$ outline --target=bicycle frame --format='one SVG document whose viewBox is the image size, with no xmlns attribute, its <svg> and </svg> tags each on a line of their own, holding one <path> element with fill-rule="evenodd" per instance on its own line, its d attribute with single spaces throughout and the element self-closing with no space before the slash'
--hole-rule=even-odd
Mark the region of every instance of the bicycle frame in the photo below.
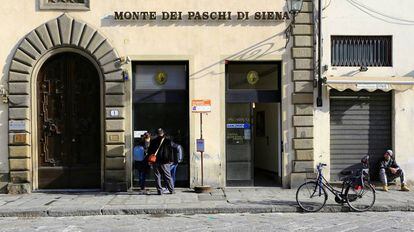
<svg viewBox="0 0 414 232">
<path fill-rule="evenodd" d="M 363 168 L 358 168 L 354 170 L 345 170 L 340 174 L 347 175 L 341 178 L 342 186 L 331 185 L 322 173 L 322 168 L 328 165 L 321 163 L 317 165 L 317 174 L 316 178 L 309 179 L 299 187 L 296 193 L 296 201 L 303 210 L 309 212 L 317 212 L 325 206 L 328 198 L 328 191 L 332 193 L 335 197 L 335 202 L 342 205 L 348 204 L 350 208 L 356 211 L 361 212 L 369 210 L 375 202 L 375 190 L 370 182 L 369 173 L 369 157 L 367 154 L 361 161 Z M 360 199 L 367 193 L 371 193 L 367 202 L 364 202 L 362 207 Z M 315 198 L 315 202 L 308 202 L 310 196 L 310 199 Z M 370 204 L 363 205 L 368 202 Z M 350 173 L 348 175 L 344 172 Z"/>
<path fill-rule="evenodd" d="M 325 178 L 323 175 L 322 170 L 323 165 L 318 165 L 317 168 L 318 173 L 317 180 L 317 184 L 316 188 L 318 188 L 319 189 L 315 189 L 314 193 L 318 192 L 319 193 L 319 197 L 322 193 L 322 189 L 323 187 L 333 194 L 341 200 L 343 200 L 345 193 L 346 187 L 348 187 L 351 183 L 350 179 L 348 179 L 344 180 L 342 184 L 341 191 L 336 190 Z"/>
</svg>

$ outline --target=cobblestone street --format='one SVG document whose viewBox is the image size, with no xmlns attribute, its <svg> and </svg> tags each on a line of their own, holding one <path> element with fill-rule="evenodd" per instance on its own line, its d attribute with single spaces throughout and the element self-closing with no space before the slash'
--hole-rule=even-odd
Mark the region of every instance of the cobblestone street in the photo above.
<svg viewBox="0 0 414 232">
<path fill-rule="evenodd" d="M 296 189 L 270 188 L 226 188 L 224 189 L 216 189 L 211 193 L 196 194 L 191 189 L 177 189 L 176 194 L 172 195 L 167 194 L 162 196 L 155 195 L 156 191 L 152 190 L 150 195 L 137 192 L 112 194 L 99 192 L 71 193 L 35 193 L 23 195 L 0 195 L 0 216 L 7 217 L 27 217 L 50 216 L 56 217 L 67 216 L 119 215 L 152 214 L 187 214 L 232 213 L 262 213 L 281 212 L 290 213 L 300 211 L 295 199 Z M 377 191 L 376 201 L 372 211 L 414 211 L 414 192 L 403 192 L 392 189 L 388 192 Z M 336 203 L 333 196 L 329 196 L 328 202 L 321 212 L 337 212 L 350 211 L 347 205 L 342 206 Z"/>
<path fill-rule="evenodd" d="M 414 231 L 414 213 L 410 212 L 393 212 L 381 213 L 371 212 L 369 213 L 326 213 L 308 214 L 292 213 L 258 214 L 236 214 L 198 215 L 161 215 L 101 216 L 69 217 L 63 217 L 53 218 L 49 217 L 33 218 L 0 218 L 0 231 L 63 231 L 67 232 L 78 231 L 336 231 L 334 232 L 345 231 Z"/>
</svg>

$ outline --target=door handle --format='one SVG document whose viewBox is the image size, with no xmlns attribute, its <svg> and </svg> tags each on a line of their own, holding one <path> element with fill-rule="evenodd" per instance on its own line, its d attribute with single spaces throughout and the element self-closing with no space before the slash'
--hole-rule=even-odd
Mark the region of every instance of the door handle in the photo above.
<svg viewBox="0 0 414 232">
<path fill-rule="evenodd" d="M 269 136 L 266 136 L 267 143 L 268 147 L 270 143 L 269 140 Z"/>
</svg>

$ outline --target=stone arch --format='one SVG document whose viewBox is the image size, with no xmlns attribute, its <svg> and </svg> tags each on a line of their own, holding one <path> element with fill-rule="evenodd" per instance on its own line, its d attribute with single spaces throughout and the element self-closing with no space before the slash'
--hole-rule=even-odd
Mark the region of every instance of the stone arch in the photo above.
<svg viewBox="0 0 414 232">
<path fill-rule="evenodd" d="M 32 83 L 37 79 L 36 71 L 51 54 L 60 50 L 77 52 L 87 57 L 95 63 L 101 76 L 103 100 L 102 105 L 104 136 L 102 143 L 103 157 L 103 185 L 106 190 L 118 191 L 126 189 L 125 172 L 125 124 L 124 120 L 125 104 L 125 92 L 123 72 L 120 66 L 120 59 L 118 54 L 106 37 L 89 25 L 73 18 L 66 13 L 57 18 L 44 23 L 26 35 L 21 41 L 12 57 L 8 75 L 9 103 L 9 148 L 10 182 L 7 189 L 11 193 L 19 193 L 30 192 L 33 187 L 33 175 L 34 171 L 33 159 L 35 155 L 36 140 L 33 131 L 33 97 Z"/>
</svg>

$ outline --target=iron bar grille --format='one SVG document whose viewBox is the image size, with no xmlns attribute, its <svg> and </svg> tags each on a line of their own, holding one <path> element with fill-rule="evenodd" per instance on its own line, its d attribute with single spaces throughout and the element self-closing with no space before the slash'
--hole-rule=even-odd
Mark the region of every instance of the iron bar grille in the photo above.
<svg viewBox="0 0 414 232">
<path fill-rule="evenodd" d="M 392 66 L 392 36 L 331 36 L 331 60 L 332 66 L 371 66 L 375 67 L 386 66 Z"/>
</svg>

